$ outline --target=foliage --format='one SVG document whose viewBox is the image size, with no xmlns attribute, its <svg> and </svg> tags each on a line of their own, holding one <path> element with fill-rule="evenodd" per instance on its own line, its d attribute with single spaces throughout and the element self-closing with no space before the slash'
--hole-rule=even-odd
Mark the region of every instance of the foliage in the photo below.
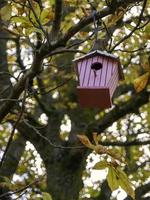
<svg viewBox="0 0 150 200">
<path fill-rule="evenodd" d="M 120 199 L 145 199 L 149 198 L 150 185 L 149 180 L 149 151 L 150 137 L 149 133 L 150 113 L 149 97 L 150 57 L 150 29 L 149 16 L 150 1 L 144 0 L 119 1 L 115 0 L 108 1 L 68 0 L 2 0 L 0 4 L 0 23 L 1 27 L 0 34 L 0 124 L 0 154 L 1 158 L 0 169 L 0 197 L 4 195 L 14 198 L 54 200 L 85 200 L 89 199 L 100 200 L 118 199 L 120 194 L 114 192 L 124 190 L 127 197 L 123 196 Z M 103 110 L 99 108 L 81 108 L 76 90 L 77 84 L 73 59 L 92 50 L 96 47 L 103 51 L 107 51 L 119 57 L 124 72 L 125 80 L 120 83 L 112 99 L 113 103 L 112 108 Z M 94 19 L 94 13 L 96 26 L 93 25 Z M 96 33 L 99 40 L 96 40 Z"/>
</svg>

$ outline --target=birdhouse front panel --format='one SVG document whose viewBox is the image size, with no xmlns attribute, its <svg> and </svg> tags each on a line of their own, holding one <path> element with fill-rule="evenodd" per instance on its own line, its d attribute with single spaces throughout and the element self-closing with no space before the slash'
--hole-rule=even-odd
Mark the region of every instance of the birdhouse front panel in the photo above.
<svg viewBox="0 0 150 200">
<path fill-rule="evenodd" d="M 88 58 L 87 60 L 83 60 L 79 62 L 77 68 L 79 69 L 77 70 L 79 82 L 80 87 L 106 87 L 113 73 L 116 66 L 116 62 L 115 62 L 111 59 L 99 56 L 96 56 L 92 58 Z"/>
</svg>

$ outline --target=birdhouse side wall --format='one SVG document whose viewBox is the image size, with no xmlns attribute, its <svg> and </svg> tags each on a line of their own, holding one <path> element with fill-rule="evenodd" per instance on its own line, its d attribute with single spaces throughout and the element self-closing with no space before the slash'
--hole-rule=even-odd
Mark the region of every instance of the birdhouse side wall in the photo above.
<svg viewBox="0 0 150 200">
<path fill-rule="evenodd" d="M 100 83 L 99 85 L 103 87 L 103 86 L 107 86 L 108 83 L 111 78 L 112 74 L 113 75 L 116 65 L 115 67 L 115 63 L 113 59 L 107 57 L 103 57 L 103 65 L 101 78 Z"/>
<path fill-rule="evenodd" d="M 107 85 L 108 88 L 109 86 L 110 92 L 110 96 L 112 97 L 115 90 L 118 84 L 119 80 L 119 78 L 118 65 L 119 64 L 115 63 L 114 63 L 113 67 L 114 65 L 113 69 L 113 73 Z"/>
</svg>

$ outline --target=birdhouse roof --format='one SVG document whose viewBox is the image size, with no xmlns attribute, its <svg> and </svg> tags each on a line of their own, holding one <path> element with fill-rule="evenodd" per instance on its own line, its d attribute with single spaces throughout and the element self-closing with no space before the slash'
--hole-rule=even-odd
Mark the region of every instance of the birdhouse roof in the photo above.
<svg viewBox="0 0 150 200">
<path fill-rule="evenodd" d="M 107 51 L 94 50 L 96 51 L 89 52 L 89 53 L 78 58 L 76 58 L 72 61 L 76 62 L 82 60 L 86 58 L 88 58 L 99 55 L 102 56 L 108 57 L 113 59 L 118 60 L 118 57 L 116 56 L 106 52 Z"/>
<path fill-rule="evenodd" d="M 122 80 L 124 79 L 124 76 L 121 68 L 121 64 L 119 59 L 118 56 L 114 55 L 111 54 L 106 52 L 107 51 L 94 50 L 96 51 L 93 51 L 89 53 L 78 58 L 75 58 L 73 61 L 77 63 L 78 62 L 82 60 L 96 56 L 100 55 L 98 56 L 103 56 L 107 58 L 110 58 L 118 62 L 119 79 Z"/>
</svg>

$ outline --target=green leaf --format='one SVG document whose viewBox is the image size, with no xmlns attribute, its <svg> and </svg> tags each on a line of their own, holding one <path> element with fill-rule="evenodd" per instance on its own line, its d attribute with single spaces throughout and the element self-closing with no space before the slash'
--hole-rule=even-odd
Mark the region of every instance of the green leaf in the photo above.
<svg viewBox="0 0 150 200">
<path fill-rule="evenodd" d="M 41 24 L 45 24 L 49 22 L 50 21 L 52 16 L 51 17 L 52 12 L 51 14 L 50 9 L 44 9 L 41 14 L 40 17 Z"/>
<path fill-rule="evenodd" d="M 101 161 L 97 163 L 96 163 L 93 168 L 94 169 L 99 170 L 104 169 L 108 167 L 109 167 L 109 163 L 105 161 Z"/>
<path fill-rule="evenodd" d="M 134 199 L 135 199 L 135 193 L 132 187 L 132 185 L 127 176 L 120 168 L 116 168 L 118 169 L 116 171 L 119 179 L 118 180 L 120 187 L 130 196 Z"/>
<path fill-rule="evenodd" d="M 10 20 L 12 11 L 12 8 L 10 4 L 7 4 L 7 5 L 2 8 L 1 8 L 0 12 L 2 20 L 6 21 Z"/>
<path fill-rule="evenodd" d="M 109 166 L 109 170 L 107 176 L 107 180 L 108 184 L 112 191 L 116 190 L 119 186 L 118 180 L 115 169 L 111 166 Z"/>
<path fill-rule="evenodd" d="M 42 193 L 43 197 L 43 200 L 52 200 L 52 198 L 50 194 L 45 192 Z"/>
<path fill-rule="evenodd" d="M 32 12 L 31 10 L 29 18 L 31 19 L 31 21 L 37 25 L 38 25 L 37 19 L 36 19 L 37 16 L 38 20 L 40 17 L 41 11 L 40 7 L 38 3 L 34 2 L 33 4 L 33 8 L 34 10 L 35 14 Z M 36 13 L 36 16 L 35 18 L 35 15 Z"/>
<path fill-rule="evenodd" d="M 30 25 L 31 27 L 31 22 L 29 21 L 27 17 L 19 16 L 21 17 L 12 17 L 11 20 L 12 21 L 16 23 L 20 23 Z"/>
</svg>

